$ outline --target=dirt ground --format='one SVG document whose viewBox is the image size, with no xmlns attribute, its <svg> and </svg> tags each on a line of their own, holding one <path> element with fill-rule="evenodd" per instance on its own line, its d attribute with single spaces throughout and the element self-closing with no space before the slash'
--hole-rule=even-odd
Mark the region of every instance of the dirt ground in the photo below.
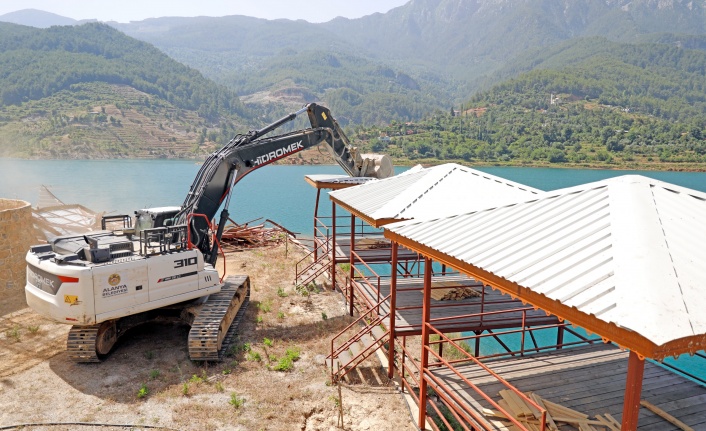
<svg viewBox="0 0 706 431">
<path fill-rule="evenodd" d="M 188 326 L 166 322 L 145 324 L 125 335 L 105 361 L 99 364 L 76 364 L 68 360 L 64 351 L 68 325 L 56 324 L 37 315 L 18 300 L 24 292 L 1 293 L 0 327 L 0 428 L 25 425 L 24 430 L 113 430 L 153 428 L 187 430 L 415 430 L 408 408 L 376 359 L 369 359 L 351 379 L 342 385 L 340 399 L 323 362 L 329 350 L 331 337 L 352 321 L 345 313 L 340 293 L 323 289 L 304 296 L 293 287 L 294 265 L 301 255 L 290 244 L 286 252 L 285 246 L 234 253 L 226 258 L 228 274 L 249 274 L 252 284 L 251 301 L 230 357 L 220 364 L 202 364 L 189 361 L 186 343 Z M 288 350 L 300 353 L 291 371 L 273 371 Z M 344 428 L 337 427 L 338 415 L 342 409 Z"/>
</svg>

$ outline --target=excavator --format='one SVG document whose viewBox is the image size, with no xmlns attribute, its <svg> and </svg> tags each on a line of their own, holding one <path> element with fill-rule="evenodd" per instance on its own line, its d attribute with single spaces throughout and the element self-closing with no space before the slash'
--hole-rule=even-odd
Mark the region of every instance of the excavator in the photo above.
<svg viewBox="0 0 706 431">
<path fill-rule="evenodd" d="M 133 327 L 160 318 L 178 319 L 190 325 L 188 341 L 190 359 L 197 361 L 217 361 L 222 359 L 248 304 L 250 284 L 249 276 L 229 276 L 224 280 L 215 268 L 221 238 L 229 216 L 228 208 L 236 184 L 250 172 L 324 142 L 336 161 L 349 176 L 383 178 L 393 175 L 392 163 L 387 155 L 358 153 L 326 107 L 313 103 L 261 129 L 237 135 L 227 144 L 210 155 L 202 165 L 182 205 L 137 210 L 134 217 L 127 215 L 105 216 L 100 230 L 79 235 L 55 237 L 46 244 L 32 246 L 26 256 L 27 268 L 26 299 L 29 306 L 39 314 L 58 322 L 72 325 L 67 338 L 67 353 L 75 362 L 100 362 L 108 355 L 120 337 Z M 265 136 L 292 120 L 306 111 L 312 127 L 283 134 Z M 221 207 L 218 224 L 212 223 Z"/>
</svg>

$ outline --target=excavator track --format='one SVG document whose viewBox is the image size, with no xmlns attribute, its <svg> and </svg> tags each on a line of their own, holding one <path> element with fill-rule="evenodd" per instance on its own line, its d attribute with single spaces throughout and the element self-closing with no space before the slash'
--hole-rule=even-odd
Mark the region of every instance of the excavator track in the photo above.
<svg viewBox="0 0 706 431">
<path fill-rule="evenodd" d="M 245 275 L 227 277 L 220 292 L 209 296 L 208 300 L 202 306 L 192 324 L 188 339 L 189 354 L 192 361 L 221 361 L 229 345 L 233 340 L 235 333 L 249 302 L 250 284 L 249 277 Z"/>
<path fill-rule="evenodd" d="M 83 363 L 97 363 L 101 361 L 96 350 L 96 341 L 101 324 L 86 326 L 72 326 L 69 332 L 67 340 L 67 353 L 70 359 L 76 362 Z"/>
<path fill-rule="evenodd" d="M 69 332 L 67 340 L 67 352 L 70 359 L 80 363 L 94 363 L 101 362 L 101 358 L 109 353 L 119 337 L 117 320 L 110 320 L 98 324 L 86 326 L 72 326 Z"/>
</svg>

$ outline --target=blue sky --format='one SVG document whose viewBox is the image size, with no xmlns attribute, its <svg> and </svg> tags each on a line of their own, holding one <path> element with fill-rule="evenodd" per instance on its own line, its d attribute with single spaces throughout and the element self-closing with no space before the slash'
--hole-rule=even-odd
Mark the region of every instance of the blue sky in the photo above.
<svg viewBox="0 0 706 431">
<path fill-rule="evenodd" d="M 356 18 L 378 12 L 386 12 L 407 2 L 409 0 L 203 0 L 199 1 L 189 0 L 0 0 L 0 15 L 23 9 L 38 9 L 78 20 L 85 19 L 97 19 L 101 21 L 115 21 L 122 22 L 137 21 L 155 17 L 174 16 L 190 17 L 197 16 L 212 16 L 243 15 L 271 19 L 285 18 L 290 19 L 303 19 L 310 22 L 326 22 L 338 16 Z"/>
</svg>

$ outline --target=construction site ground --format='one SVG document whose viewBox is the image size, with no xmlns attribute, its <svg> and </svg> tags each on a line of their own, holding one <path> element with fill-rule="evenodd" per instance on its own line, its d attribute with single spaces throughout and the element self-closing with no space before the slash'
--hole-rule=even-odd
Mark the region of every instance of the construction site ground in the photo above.
<svg viewBox="0 0 706 431">
<path fill-rule="evenodd" d="M 340 388 L 331 384 L 328 369 L 323 365 L 332 337 L 352 321 L 346 314 L 340 294 L 326 289 L 297 289 L 292 283 L 295 263 L 303 255 L 296 247 L 281 244 L 274 248 L 248 250 L 227 255 L 227 274 L 249 274 L 252 283 L 251 302 L 239 329 L 239 338 L 223 363 L 201 364 L 188 360 L 186 325 L 168 322 L 151 323 L 135 329 L 122 338 L 109 357 L 101 364 L 75 364 L 65 354 L 65 342 L 69 326 L 52 322 L 36 314 L 23 303 L 24 291 L 16 290 L 0 292 L 0 428 L 26 425 L 23 430 L 113 430 L 153 428 L 190 430 L 414 430 L 408 408 L 374 355 Z M 344 424 L 342 428 L 337 425 L 342 410 Z M 287 353 L 292 358 L 299 358 L 288 364 Z"/>
</svg>

